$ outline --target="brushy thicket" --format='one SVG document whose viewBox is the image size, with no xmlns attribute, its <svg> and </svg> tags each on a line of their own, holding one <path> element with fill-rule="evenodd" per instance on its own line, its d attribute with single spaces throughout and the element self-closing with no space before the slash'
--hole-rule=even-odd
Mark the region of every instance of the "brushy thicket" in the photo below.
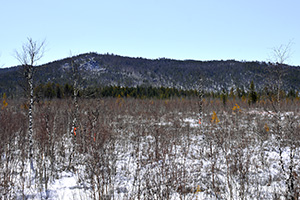
<svg viewBox="0 0 300 200">
<path fill-rule="evenodd" d="M 299 140 L 300 135 L 299 116 L 300 101 L 285 100 L 281 102 L 280 112 L 274 113 L 272 103 L 266 100 L 253 105 L 246 100 L 226 100 L 225 103 L 218 99 L 203 99 L 203 118 L 200 126 L 197 99 L 171 99 L 160 100 L 125 98 L 79 99 L 78 103 L 79 107 L 77 114 L 72 99 L 66 99 L 36 102 L 33 113 L 34 117 L 33 171 L 29 167 L 28 143 L 27 105 L 21 101 L 5 99 L 0 114 L 0 152 L 1 156 L 0 171 L 0 195 L 5 199 L 49 198 L 51 194 L 51 184 L 62 176 L 62 172 L 71 172 L 76 174 L 78 187 L 86 192 L 83 199 L 195 199 L 199 198 L 214 199 L 298 199 L 300 192 Z M 77 119 L 76 127 L 71 129 L 75 115 Z"/>
</svg>

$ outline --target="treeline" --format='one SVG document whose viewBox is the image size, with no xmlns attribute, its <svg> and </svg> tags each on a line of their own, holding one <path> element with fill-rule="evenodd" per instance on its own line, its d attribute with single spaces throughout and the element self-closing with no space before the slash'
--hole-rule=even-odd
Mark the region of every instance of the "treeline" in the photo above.
<svg viewBox="0 0 300 200">
<path fill-rule="evenodd" d="M 141 99 L 145 98 L 149 98 L 166 99 L 174 97 L 190 97 L 197 96 L 197 90 L 183 90 L 174 88 L 160 87 L 151 87 L 142 86 L 132 87 L 110 86 L 103 87 L 90 87 L 79 90 L 79 97 L 91 98 L 112 97 L 141 98 Z M 67 98 L 71 97 L 74 93 L 74 89 L 72 85 L 68 84 L 61 86 L 60 84 L 50 83 L 45 84 L 41 84 L 37 86 L 34 90 L 35 97 L 43 99 L 44 98 L 48 99 L 59 98 L 59 99 L 63 98 Z"/>
<path fill-rule="evenodd" d="M 147 98 L 166 99 L 180 97 L 186 98 L 187 97 L 198 97 L 198 90 L 186 90 L 173 88 L 163 87 L 142 86 L 132 87 L 110 86 L 106 86 L 104 87 L 90 87 L 79 90 L 79 97 L 90 98 L 112 97 L 133 98 L 138 98 L 142 99 Z M 249 104 L 253 104 L 257 102 L 265 96 L 275 96 L 278 94 L 270 94 L 273 93 L 266 88 L 262 91 L 256 91 L 255 85 L 252 80 L 248 88 L 231 88 L 229 91 L 224 89 L 220 91 L 215 92 L 211 91 L 210 92 L 206 91 L 204 93 L 204 98 L 218 98 L 222 100 L 224 105 L 228 99 L 232 99 L 236 98 L 240 99 L 247 100 Z M 74 89 L 72 85 L 68 84 L 62 85 L 54 83 L 50 83 L 45 84 L 41 84 L 34 88 L 34 93 L 36 98 L 44 99 L 63 98 L 67 98 L 72 97 L 74 93 Z M 283 98 L 292 98 L 290 99 L 299 98 L 299 91 L 293 90 L 288 91 L 290 92 L 281 91 L 280 95 L 282 99 Z"/>
<path fill-rule="evenodd" d="M 86 88 L 88 89 L 81 91 L 84 96 L 95 98 L 100 97 L 125 97 L 129 98 L 130 97 L 144 99 L 144 98 L 148 98 L 167 99 L 175 97 L 192 97 L 197 96 L 197 91 L 195 90 L 183 90 L 174 88 L 162 87 L 156 87 L 148 86 L 150 87 L 143 86 L 131 87 L 109 86 L 105 86 L 107 87 L 99 88 Z"/>
</svg>

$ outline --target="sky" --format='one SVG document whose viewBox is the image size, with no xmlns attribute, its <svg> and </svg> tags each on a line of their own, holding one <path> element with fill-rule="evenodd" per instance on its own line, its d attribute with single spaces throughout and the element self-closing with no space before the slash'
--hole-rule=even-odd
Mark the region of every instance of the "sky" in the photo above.
<svg viewBox="0 0 300 200">
<path fill-rule="evenodd" d="M 8 67 L 18 65 L 18 61 L 15 57 L 15 51 L 20 51 L 22 46 L 29 37 L 38 42 L 46 41 L 46 46 L 44 56 L 37 64 L 42 64 L 74 55 L 90 52 L 107 53 L 124 56 L 150 58 L 150 59 L 165 58 L 184 60 L 189 59 L 206 61 L 207 60 L 226 60 L 233 59 L 239 61 L 273 61 L 273 51 L 281 45 L 289 45 L 289 56 L 285 63 L 296 66 L 300 66 L 300 0 L 183 0 L 86 0 L 82 1 L 72 0 L 0 0 L 0 67 Z"/>
</svg>

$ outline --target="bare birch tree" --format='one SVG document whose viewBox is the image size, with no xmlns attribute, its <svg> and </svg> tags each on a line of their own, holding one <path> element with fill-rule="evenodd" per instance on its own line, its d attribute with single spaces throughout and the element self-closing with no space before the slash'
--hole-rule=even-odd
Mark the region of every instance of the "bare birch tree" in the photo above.
<svg viewBox="0 0 300 200">
<path fill-rule="evenodd" d="M 280 164 L 284 177 L 287 190 L 286 195 L 287 199 L 296 199 L 297 192 L 295 186 L 295 179 L 294 175 L 295 165 L 294 158 L 295 160 L 295 150 L 296 142 L 294 138 L 296 130 L 294 125 L 296 121 L 295 114 L 288 116 L 284 113 L 282 108 L 283 100 L 284 81 L 284 77 L 286 76 L 288 68 L 286 63 L 287 63 L 291 55 L 291 42 L 286 45 L 281 45 L 277 48 L 273 48 L 272 56 L 272 60 L 269 73 L 269 80 L 267 80 L 268 88 L 268 94 L 270 102 L 271 102 L 273 111 L 272 114 L 274 121 L 274 131 L 278 145 L 279 150 Z M 286 146 L 289 146 L 289 163 L 287 167 L 283 157 L 283 151 Z M 288 118 L 289 122 L 287 123 L 282 119 L 286 117 Z"/>
<path fill-rule="evenodd" d="M 27 42 L 22 45 L 22 49 L 18 51 L 16 49 L 15 54 L 15 58 L 19 61 L 22 66 L 22 72 L 26 80 L 28 90 L 27 93 L 29 99 L 28 120 L 29 125 L 28 128 L 29 153 L 29 156 L 31 169 L 34 173 L 33 159 L 32 161 L 33 153 L 33 116 L 34 96 L 34 92 L 33 94 L 34 88 L 33 83 L 34 67 L 37 63 L 43 56 L 45 51 L 45 41 L 39 42 L 33 40 L 32 38 L 28 37 Z"/>
<path fill-rule="evenodd" d="M 203 125 L 202 127 L 203 119 L 203 102 L 204 94 L 203 83 L 203 79 L 201 75 L 198 83 L 198 96 L 199 100 L 198 102 L 199 114 L 198 112 L 199 117 L 200 133 L 201 134 L 203 134 L 202 129 Z"/>
</svg>

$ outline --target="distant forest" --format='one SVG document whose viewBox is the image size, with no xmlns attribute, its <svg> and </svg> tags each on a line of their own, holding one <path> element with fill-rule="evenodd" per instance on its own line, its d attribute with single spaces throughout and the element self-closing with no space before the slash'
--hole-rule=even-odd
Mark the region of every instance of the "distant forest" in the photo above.
<svg viewBox="0 0 300 200">
<path fill-rule="evenodd" d="M 162 87 L 142 86 L 132 87 L 110 86 L 103 87 L 88 87 L 84 89 L 79 90 L 78 96 L 85 98 L 101 98 L 106 97 L 129 98 L 137 98 L 141 99 L 150 98 L 160 99 L 181 98 L 193 98 L 199 96 L 199 91 L 195 90 L 187 90 L 174 88 Z M 214 91 L 209 92 L 203 91 L 204 98 L 220 98 L 223 102 L 229 99 L 235 99 L 235 98 L 247 100 L 252 103 L 255 103 L 260 100 L 261 96 L 271 93 L 267 89 L 263 91 L 256 91 L 255 86 L 253 80 L 248 87 L 247 92 L 243 89 L 239 88 L 233 88 L 229 91 L 224 90 L 222 91 L 212 92 Z M 54 83 L 50 83 L 45 84 L 41 84 L 34 88 L 34 92 L 36 99 L 50 99 L 57 98 L 59 99 L 72 97 L 74 93 L 74 89 L 72 85 L 68 84 L 62 85 Z M 280 95 L 284 98 L 288 98 L 292 99 L 299 98 L 298 92 L 293 90 L 286 92 L 282 90 Z"/>
<path fill-rule="evenodd" d="M 229 95 L 231 88 L 238 94 L 238 90 L 244 91 L 248 94 L 251 81 L 253 81 L 257 92 L 261 93 L 270 82 L 269 80 L 275 72 L 271 63 L 259 62 L 241 62 L 232 60 L 222 61 L 200 61 L 188 60 L 182 61 L 162 58 L 153 60 L 140 58 L 133 58 L 107 54 L 103 55 L 95 53 L 88 53 L 56 61 L 40 66 L 36 66 L 33 79 L 35 88 L 39 88 L 41 90 L 38 95 L 47 97 L 58 96 L 62 98 L 69 95 L 65 84 L 73 85 L 74 77 L 72 69 L 72 61 L 78 63 L 78 83 L 83 92 L 95 97 L 119 95 L 123 97 L 145 98 L 143 97 L 167 98 L 179 96 L 190 96 L 196 94 L 191 90 L 196 90 L 199 85 L 199 79 L 202 78 L 202 86 L 205 91 L 213 92 L 213 96 L 217 96 L 224 93 Z M 24 77 L 21 66 L 9 68 L 0 69 L 0 96 L 4 93 L 9 97 L 21 96 L 22 88 L 25 84 Z M 299 92 L 300 84 L 300 67 L 282 65 L 281 69 L 283 72 L 281 89 L 285 90 L 286 96 L 290 91 L 290 95 Z M 56 89 L 56 84 L 60 85 Z"/>
</svg>

